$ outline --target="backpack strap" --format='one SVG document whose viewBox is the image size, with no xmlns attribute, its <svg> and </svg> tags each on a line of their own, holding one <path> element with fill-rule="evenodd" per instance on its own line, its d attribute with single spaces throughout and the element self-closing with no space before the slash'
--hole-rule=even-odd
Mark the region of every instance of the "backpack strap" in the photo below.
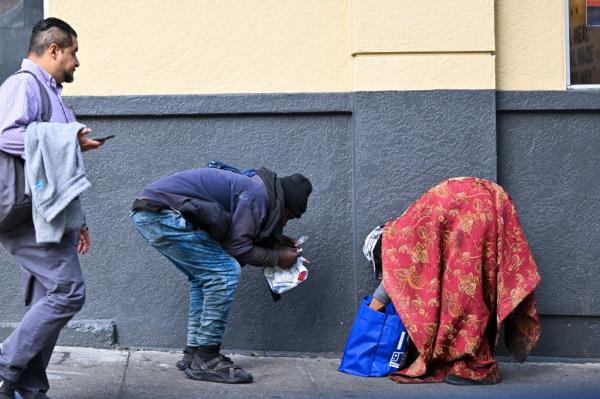
<svg viewBox="0 0 600 399">
<path fill-rule="evenodd" d="M 36 75 L 32 72 L 27 70 L 20 70 L 14 73 L 15 74 L 26 73 L 34 77 L 38 85 L 40 94 L 41 102 L 41 117 L 37 121 L 49 122 L 52 116 L 52 107 L 49 96 L 47 91 Z"/>
<path fill-rule="evenodd" d="M 228 165 L 221 161 L 216 160 L 212 160 L 207 164 L 208 168 L 214 168 L 221 169 L 244 175 L 250 177 L 254 177 L 252 176 L 256 175 L 256 171 L 257 170 L 248 168 L 248 169 L 241 170 L 235 167 Z"/>
</svg>

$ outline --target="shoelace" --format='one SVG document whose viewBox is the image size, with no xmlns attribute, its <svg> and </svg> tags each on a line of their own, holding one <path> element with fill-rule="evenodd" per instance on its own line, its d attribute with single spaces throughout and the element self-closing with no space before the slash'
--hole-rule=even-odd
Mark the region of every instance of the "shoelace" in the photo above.
<svg viewBox="0 0 600 399">
<path fill-rule="evenodd" d="M 232 365 L 233 365 L 233 361 L 228 357 L 221 354 L 219 354 L 219 358 L 222 362 L 223 361 L 230 363 Z"/>
</svg>

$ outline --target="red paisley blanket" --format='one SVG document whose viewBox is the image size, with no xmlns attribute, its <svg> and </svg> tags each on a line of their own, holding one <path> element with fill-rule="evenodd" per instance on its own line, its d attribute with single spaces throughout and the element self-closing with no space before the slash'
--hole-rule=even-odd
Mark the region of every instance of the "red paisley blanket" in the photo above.
<svg viewBox="0 0 600 399">
<path fill-rule="evenodd" d="M 407 329 L 418 353 L 416 359 L 403 369 L 389 377 L 397 382 L 441 382 L 448 373 L 475 380 L 499 381 L 500 373 L 492 351 L 497 342 L 501 324 L 505 321 L 505 334 L 508 350 L 521 362 L 538 341 L 541 329 L 533 291 L 541 279 L 511 199 L 500 186 L 490 181 L 467 177 L 447 180 L 432 188 L 410 206 L 402 216 L 385 224 L 382 246 L 383 276 L 384 286 Z"/>
</svg>

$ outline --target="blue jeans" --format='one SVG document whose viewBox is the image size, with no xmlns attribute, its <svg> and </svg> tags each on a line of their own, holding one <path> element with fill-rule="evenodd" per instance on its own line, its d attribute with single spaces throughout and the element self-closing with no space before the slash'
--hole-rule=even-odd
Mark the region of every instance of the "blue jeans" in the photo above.
<svg viewBox="0 0 600 399">
<path fill-rule="evenodd" d="M 132 220 L 136 228 L 149 244 L 170 260 L 189 279 L 189 305 L 187 346 L 209 345 L 221 345 L 227 321 L 227 317 L 240 277 L 241 268 L 238 262 L 222 248 L 220 244 L 205 231 L 197 230 L 176 211 L 165 210 L 158 212 L 136 211 L 132 213 Z"/>
</svg>

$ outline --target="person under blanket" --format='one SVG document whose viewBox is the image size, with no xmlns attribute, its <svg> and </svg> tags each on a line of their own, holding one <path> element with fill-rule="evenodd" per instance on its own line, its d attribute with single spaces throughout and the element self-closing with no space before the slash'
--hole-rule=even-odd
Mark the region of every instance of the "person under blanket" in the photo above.
<svg viewBox="0 0 600 399">
<path fill-rule="evenodd" d="M 508 350 L 519 361 L 523 361 L 539 339 L 541 328 L 533 289 L 541 282 L 537 267 L 511 199 L 499 185 L 487 180 L 471 177 L 448 179 L 427 191 L 408 208 L 403 215 L 384 224 L 381 244 L 382 282 L 373 295 L 370 307 L 378 311 L 391 300 L 410 336 L 412 349 L 404 368 L 388 376 L 397 383 L 442 382 L 459 385 L 492 384 L 500 381 L 500 370 L 493 353 L 498 340 L 501 324 L 505 325 L 505 339 Z"/>
</svg>

